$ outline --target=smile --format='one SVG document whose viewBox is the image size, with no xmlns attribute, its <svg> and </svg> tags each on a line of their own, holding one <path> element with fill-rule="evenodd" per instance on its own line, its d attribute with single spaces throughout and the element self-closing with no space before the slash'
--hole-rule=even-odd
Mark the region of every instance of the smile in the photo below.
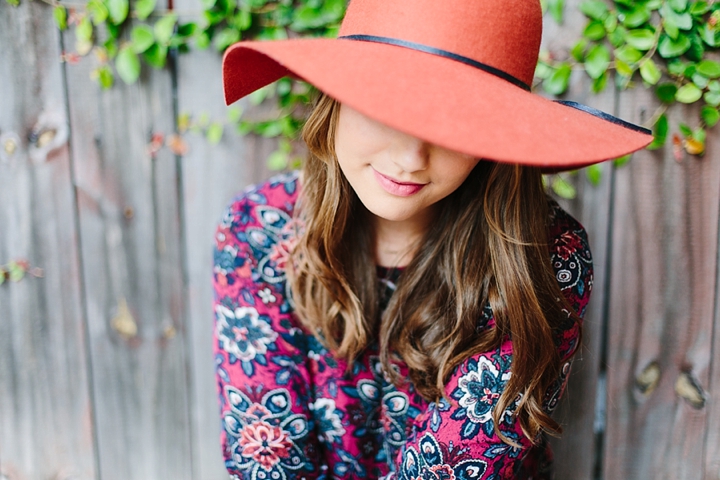
<svg viewBox="0 0 720 480">
<path fill-rule="evenodd" d="M 373 174 L 380 185 L 384 190 L 392 195 L 401 196 L 410 196 L 417 193 L 428 184 L 423 184 L 408 182 L 400 182 L 378 172 L 373 167 Z"/>
</svg>

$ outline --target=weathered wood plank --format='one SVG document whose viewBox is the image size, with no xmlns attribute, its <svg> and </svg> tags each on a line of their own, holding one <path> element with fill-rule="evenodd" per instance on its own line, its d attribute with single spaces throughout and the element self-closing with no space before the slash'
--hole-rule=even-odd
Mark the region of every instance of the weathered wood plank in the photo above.
<svg viewBox="0 0 720 480">
<path fill-rule="evenodd" d="M 715 287 L 720 165 L 712 156 L 717 140 L 712 138 L 705 158 L 684 156 L 680 162 L 674 160 L 671 141 L 663 151 L 638 153 L 628 167 L 618 170 L 613 235 L 611 305 L 608 380 L 608 434 L 604 465 L 607 478 L 697 479 L 702 477 L 704 442 L 707 425 L 707 407 L 694 407 L 676 391 L 687 391 L 691 382 L 682 383 L 685 377 L 708 389 Z M 621 95 L 621 112 L 632 121 L 640 123 L 651 116 L 657 106 L 651 92 L 637 89 Z M 679 121 L 693 122 L 697 112 L 677 108 L 671 112 L 671 124 L 676 126 Z"/>
<path fill-rule="evenodd" d="M 0 285 L 0 478 L 31 480 L 71 478 L 85 480 L 96 479 L 92 407 L 89 387 L 74 196 L 67 139 L 68 131 L 58 32 L 52 21 L 52 7 L 38 2 L 24 1 L 17 8 L 0 1 L 0 83 L 2 90 L 0 97 L 0 265 L 22 258 L 44 271 L 44 278 L 27 276 L 19 282 Z"/>
<path fill-rule="evenodd" d="M 153 132 L 168 133 L 174 129 L 171 76 L 169 70 L 155 71 L 145 69 L 137 85 L 127 86 L 119 81 L 110 91 L 102 92 L 89 76 L 95 60 L 90 56 L 67 70 L 75 181 L 78 189 L 80 230 L 93 370 L 93 383 L 96 408 L 100 475 L 105 480 L 192 479 L 191 430 L 188 407 L 187 356 L 185 348 L 185 292 L 183 287 L 180 218 L 177 190 L 178 180 L 175 157 L 165 148 L 152 157 L 147 147 Z"/>
<path fill-rule="evenodd" d="M 229 127 L 219 145 L 209 145 L 205 138 L 187 133 L 189 149 L 182 161 L 185 222 L 186 262 L 188 270 L 188 326 L 191 357 L 193 446 L 194 463 L 193 479 L 210 479 L 225 478 L 227 474 L 222 459 L 219 438 L 221 426 L 212 352 L 213 315 L 212 308 L 212 248 L 215 228 L 231 198 L 247 185 L 268 177 L 270 173 L 265 167 L 265 161 L 273 148 L 273 143 L 267 140 L 250 137 L 241 138 Z M 180 112 L 187 112 L 196 116 L 206 112 L 213 120 L 224 120 L 228 113 L 224 103 L 221 82 L 221 57 L 219 53 L 211 51 L 194 51 L 180 57 L 178 63 L 178 99 Z M 176 0 L 176 8 L 180 11 L 190 10 L 196 6 L 194 0 Z"/>
<path fill-rule="evenodd" d="M 711 376 L 707 394 L 708 402 L 708 413 L 707 428 L 704 449 L 704 473 L 703 480 L 715 480 L 720 479 L 720 305 L 718 301 L 720 297 L 720 269 L 716 278 L 714 324 L 713 322 L 711 355 L 712 363 L 710 367 Z M 716 248 L 716 262 L 720 262 L 720 235 L 718 235 L 718 244 Z M 717 150 L 716 141 L 713 141 L 713 150 Z M 718 161 L 717 158 L 709 157 L 710 161 Z"/>
<path fill-rule="evenodd" d="M 602 165 L 602 178 L 599 186 L 590 183 L 584 170 L 570 179 L 577 192 L 576 198 L 570 201 L 560 201 L 561 205 L 580 221 L 587 231 L 593 256 L 594 272 L 593 292 L 585 315 L 583 329 L 583 342 L 574 360 L 572 372 L 565 395 L 554 417 L 563 425 L 564 431 L 561 438 L 552 440 L 555 456 L 556 479 L 590 480 L 594 478 L 594 471 L 601 438 L 594 433 L 598 393 L 598 385 L 602 356 L 601 347 L 604 334 L 608 256 L 608 234 L 613 176 L 613 164 L 608 162 Z M 575 41 L 580 37 L 586 21 L 578 6 L 581 2 L 577 0 L 572 0 L 566 3 L 564 24 L 558 27 L 553 19 L 546 15 L 543 47 L 555 55 L 567 56 Z M 573 73 L 568 94 L 564 97 L 613 113 L 615 107 L 616 93 L 610 86 L 600 95 L 590 93 L 591 82 L 584 72 L 578 71 Z"/>
</svg>

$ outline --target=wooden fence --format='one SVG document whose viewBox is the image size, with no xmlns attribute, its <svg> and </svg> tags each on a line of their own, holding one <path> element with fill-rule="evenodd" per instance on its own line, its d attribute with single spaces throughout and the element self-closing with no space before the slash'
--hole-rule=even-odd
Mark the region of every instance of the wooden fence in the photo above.
<svg viewBox="0 0 720 480">
<path fill-rule="evenodd" d="M 165 147 L 152 156 L 147 147 L 153 134 L 174 132 L 179 111 L 225 117 L 220 81 L 220 56 L 211 51 L 195 51 L 172 60 L 165 71 L 143 70 L 141 81 L 131 87 L 120 84 L 102 93 L 91 78 L 92 58 L 75 65 L 60 62 L 62 51 L 74 49 L 72 35 L 57 32 L 48 4 L 26 0 L 15 8 L 0 0 L 0 266 L 21 258 L 43 271 L 0 286 L 0 480 L 166 480 L 226 478 L 218 444 L 219 420 L 212 356 L 211 257 L 213 229 L 227 201 L 245 185 L 269 176 L 263 162 L 274 146 L 267 140 L 228 134 L 214 147 L 198 136 L 188 135 L 189 152 L 178 158 Z M 718 317 L 718 220 L 720 205 L 720 137 L 712 133 L 705 157 L 674 159 L 671 145 L 660 151 L 638 153 L 626 167 L 603 164 L 601 185 L 591 185 L 582 173 L 575 178 L 578 198 L 564 204 L 590 231 L 596 269 L 595 289 L 587 316 L 585 338 L 566 397 L 557 417 L 567 427 L 563 438 L 555 442 L 558 479 L 720 479 L 720 333 Z M 593 96 L 583 75 L 576 75 L 567 96 L 642 124 L 654 113 L 658 102 L 642 88 Z M 545 47 L 561 53 L 584 26 L 575 0 L 568 0 L 565 26 L 546 25 Z M 195 0 L 174 0 L 177 11 L 200 10 Z M 674 122 L 691 113 L 679 108 L 671 112 Z"/>
</svg>

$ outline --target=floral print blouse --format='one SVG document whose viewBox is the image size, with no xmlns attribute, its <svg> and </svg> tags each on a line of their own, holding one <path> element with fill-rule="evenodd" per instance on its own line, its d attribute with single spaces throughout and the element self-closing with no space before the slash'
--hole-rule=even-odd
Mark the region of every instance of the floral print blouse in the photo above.
<svg viewBox="0 0 720 480">
<path fill-rule="evenodd" d="M 214 348 L 222 422 L 221 440 L 226 466 L 231 479 L 255 480 L 384 478 L 389 479 L 467 479 L 550 478 L 551 453 L 543 435 L 533 444 L 523 434 L 510 409 L 502 414 L 499 429 L 519 446 L 506 445 L 495 433 L 492 410 L 510 377 L 513 345 L 509 337 L 497 350 L 476 354 L 459 365 L 445 386 L 449 401 L 426 402 L 408 382 L 397 388 L 384 376 L 376 347 L 371 346 L 353 363 L 350 374 L 346 374 L 346 361 L 335 357 L 298 322 L 289 299 L 285 268 L 293 242 L 293 207 L 299 190 L 296 172 L 276 177 L 261 185 L 250 187 L 232 201 L 217 230 L 214 257 L 215 325 Z M 592 263 L 586 235 L 581 225 L 553 202 L 549 253 L 559 284 L 572 307 L 582 316 L 592 287 Z M 551 412 L 557 404 L 569 372 L 569 360 L 577 346 L 580 327 L 572 323 L 559 335 L 558 348 L 565 362 L 560 376 L 548 392 L 543 406 Z M 401 271 L 379 268 L 378 285 L 388 298 Z M 478 321 L 478 328 L 493 328 L 494 322 L 489 306 Z M 407 366 L 396 364 L 400 373 L 407 377 Z"/>
</svg>

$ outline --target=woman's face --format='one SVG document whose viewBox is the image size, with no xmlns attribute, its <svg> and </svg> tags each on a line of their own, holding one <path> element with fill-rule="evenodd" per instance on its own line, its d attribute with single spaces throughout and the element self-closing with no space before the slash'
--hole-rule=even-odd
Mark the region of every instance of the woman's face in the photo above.
<svg viewBox="0 0 720 480">
<path fill-rule="evenodd" d="M 340 168 L 364 205 L 372 214 L 389 221 L 427 221 L 432 215 L 432 206 L 458 188 L 478 163 L 479 159 L 431 144 L 386 126 L 345 105 L 341 105 L 335 136 L 335 148 Z"/>
</svg>

